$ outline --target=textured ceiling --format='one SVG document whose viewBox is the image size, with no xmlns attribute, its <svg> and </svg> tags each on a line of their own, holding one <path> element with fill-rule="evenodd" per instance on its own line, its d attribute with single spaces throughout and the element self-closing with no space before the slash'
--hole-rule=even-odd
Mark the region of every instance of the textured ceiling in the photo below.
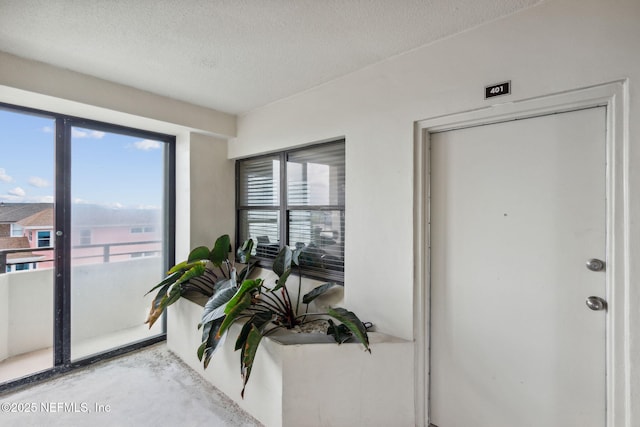
<svg viewBox="0 0 640 427">
<path fill-rule="evenodd" d="M 0 51 L 39 61 L 195 104 L 231 113 L 242 113 L 323 83 L 390 57 L 536 4 L 542 0 L 0 0 Z"/>
</svg>

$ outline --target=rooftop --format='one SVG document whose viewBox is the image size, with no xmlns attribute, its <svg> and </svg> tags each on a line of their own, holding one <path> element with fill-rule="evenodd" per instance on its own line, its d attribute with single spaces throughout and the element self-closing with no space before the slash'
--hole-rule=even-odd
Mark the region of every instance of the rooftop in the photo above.
<svg viewBox="0 0 640 427">
<path fill-rule="evenodd" d="M 15 223 L 31 216 L 46 209 L 54 207 L 52 203 L 12 203 L 0 202 L 0 223 Z"/>
</svg>

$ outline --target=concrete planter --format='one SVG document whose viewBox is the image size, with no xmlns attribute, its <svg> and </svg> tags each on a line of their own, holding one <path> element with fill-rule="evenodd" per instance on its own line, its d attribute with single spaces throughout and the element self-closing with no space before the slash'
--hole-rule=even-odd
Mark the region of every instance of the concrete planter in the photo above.
<svg viewBox="0 0 640 427">
<path fill-rule="evenodd" d="M 265 339 L 258 350 L 244 400 L 240 396 L 242 385 L 240 374 L 239 355 L 233 349 L 240 326 L 234 324 L 222 349 L 217 352 L 206 371 L 197 359 L 196 350 L 201 341 L 201 333 L 196 327 L 201 317 L 202 307 L 183 298 L 170 307 L 168 319 L 168 348 L 185 362 L 266 426 L 300 427 L 311 426 L 414 426 L 413 353 L 413 343 L 379 333 L 370 333 L 372 354 L 365 353 L 361 344 L 344 344 L 339 346 L 324 336 L 313 334 L 286 334 Z"/>
</svg>

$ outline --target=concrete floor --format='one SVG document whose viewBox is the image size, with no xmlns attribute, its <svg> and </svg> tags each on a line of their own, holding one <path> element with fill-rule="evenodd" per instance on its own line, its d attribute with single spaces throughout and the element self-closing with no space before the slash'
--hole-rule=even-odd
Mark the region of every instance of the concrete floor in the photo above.
<svg viewBox="0 0 640 427">
<path fill-rule="evenodd" d="M 110 426 L 126 427 L 163 426 L 236 426 L 240 427 L 261 426 L 259 422 L 244 412 L 234 403 L 170 353 L 164 342 L 134 353 L 87 367 L 61 377 L 23 389 L 0 395 L 0 426 L 89 426 L 93 427 Z"/>
</svg>

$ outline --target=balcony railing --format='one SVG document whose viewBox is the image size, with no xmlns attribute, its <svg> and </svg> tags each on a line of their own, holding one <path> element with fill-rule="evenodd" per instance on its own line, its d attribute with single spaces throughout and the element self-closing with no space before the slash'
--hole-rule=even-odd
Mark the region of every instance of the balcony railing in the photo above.
<svg viewBox="0 0 640 427">
<path fill-rule="evenodd" d="M 109 263 L 117 257 L 125 257 L 132 258 L 132 255 L 141 254 L 148 256 L 161 253 L 161 241 L 155 241 L 143 241 L 80 245 L 73 246 L 72 256 L 73 260 L 88 260 L 93 259 L 95 263 Z M 9 254 L 36 254 L 43 251 L 47 255 L 52 255 L 54 247 L 44 247 L 42 248 L 4 249 L 0 249 L 0 274 L 5 274 L 8 266 L 23 264 L 33 264 L 52 263 L 55 259 L 46 257 L 42 259 L 37 259 L 26 261 L 22 260 L 13 262 L 7 258 Z M 139 247 L 134 250 L 128 250 L 121 251 L 114 249 L 120 247 L 143 246 L 148 246 L 150 245 L 158 245 L 158 248 L 150 247 Z"/>
</svg>

